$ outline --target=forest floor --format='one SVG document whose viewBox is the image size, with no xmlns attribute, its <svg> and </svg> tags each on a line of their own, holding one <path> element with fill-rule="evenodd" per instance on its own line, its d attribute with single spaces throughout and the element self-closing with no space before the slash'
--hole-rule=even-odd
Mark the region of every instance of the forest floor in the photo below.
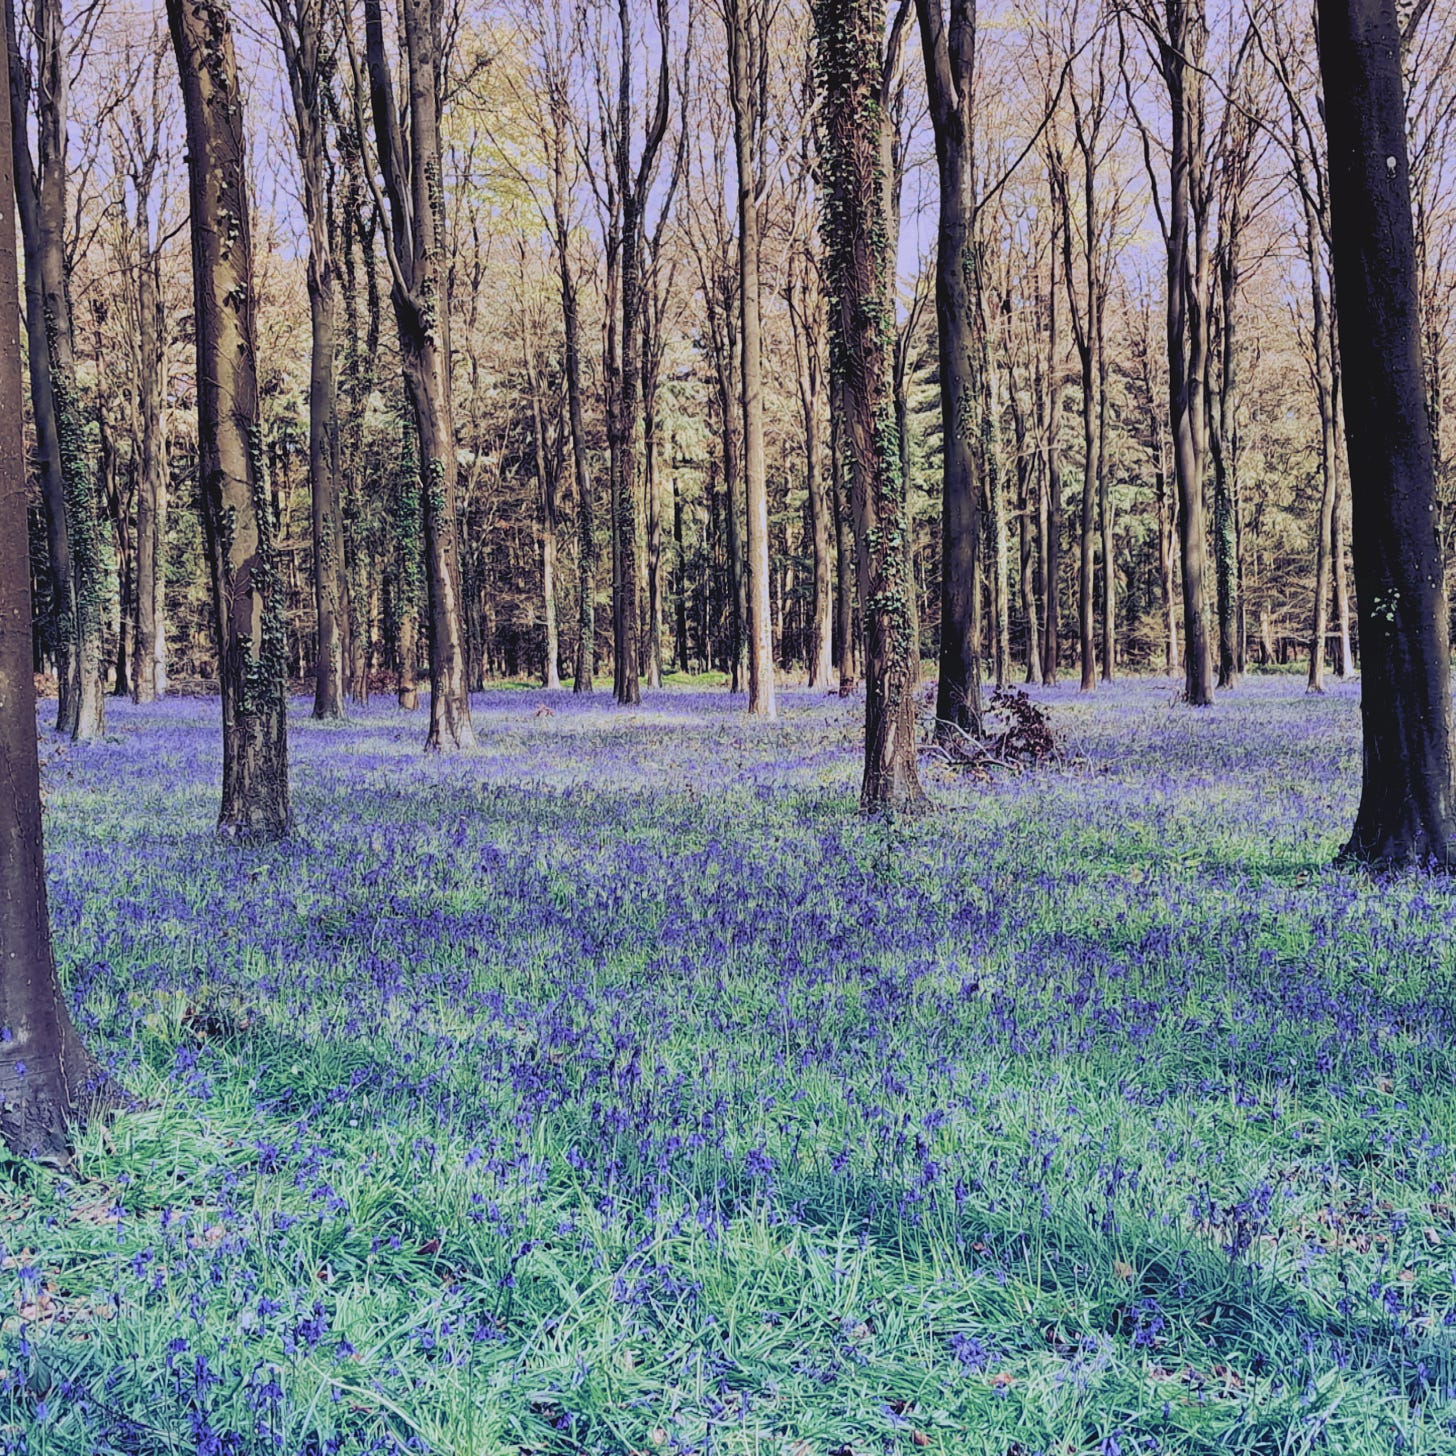
<svg viewBox="0 0 1456 1456">
<path fill-rule="evenodd" d="M 888 825 L 855 814 L 861 702 L 786 692 L 777 724 L 753 724 L 726 694 L 668 690 L 630 712 L 560 694 L 496 691 L 474 700 L 480 750 L 454 759 L 422 755 L 425 721 L 382 700 L 343 727 L 291 722 L 297 833 L 282 847 L 243 850 L 216 841 L 217 703 L 110 704 L 108 740 L 80 751 L 45 744 L 52 915 L 85 1035 L 139 1103 L 85 1136 L 68 1173 L 0 1168 L 0 1450 L 35 1453 L 627 1453 L 795 1456 L 1273 1453 L 1456 1453 L 1456 895 L 1419 877 L 1377 884 L 1331 868 L 1359 787 L 1357 688 L 1307 698 L 1298 678 L 1264 677 L 1194 713 L 1163 679 L 1039 692 L 1069 753 L 1063 764 L 982 784 L 926 765 L 937 815 Z"/>
</svg>

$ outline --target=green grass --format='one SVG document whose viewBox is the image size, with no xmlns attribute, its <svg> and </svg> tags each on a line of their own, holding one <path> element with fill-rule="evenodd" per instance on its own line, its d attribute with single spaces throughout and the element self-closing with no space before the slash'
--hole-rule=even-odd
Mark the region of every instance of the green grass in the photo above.
<svg viewBox="0 0 1456 1456">
<path fill-rule="evenodd" d="M 1075 765 L 985 787 L 935 774 L 939 815 L 911 824 L 864 823 L 854 813 L 856 704 L 788 693 L 779 725 L 752 725 L 723 699 L 685 692 L 649 698 L 640 716 L 502 692 L 478 701 L 475 756 L 422 758 L 419 719 L 377 709 L 341 732 L 292 724 L 299 831 L 286 847 L 239 851 L 212 840 L 214 729 L 206 703 L 115 713 L 119 743 L 51 761 L 48 800 L 54 919 L 87 1034 L 138 1104 L 84 1135 L 64 1176 L 10 1164 L 0 1214 L 0 1448 L 35 1453 L 431 1450 L 453 1456 L 888 1453 L 1456 1453 L 1456 1104 L 1452 1097 L 1456 903 L 1443 885 L 1410 879 L 1376 885 L 1328 868 L 1354 796 L 1355 701 L 1269 681 L 1194 717 L 1159 682 L 1050 700 Z"/>
</svg>

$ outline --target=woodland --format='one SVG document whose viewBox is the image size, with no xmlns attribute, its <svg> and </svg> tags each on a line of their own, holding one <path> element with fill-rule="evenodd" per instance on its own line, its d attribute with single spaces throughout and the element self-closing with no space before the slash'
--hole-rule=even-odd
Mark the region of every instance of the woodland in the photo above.
<svg viewBox="0 0 1456 1456">
<path fill-rule="evenodd" d="M 788 1456 L 1456 1453 L 1456 747 L 1451 678 L 1456 498 L 1456 18 L 1441 0 L 7 0 L 0 132 L 0 1454 Z"/>
</svg>

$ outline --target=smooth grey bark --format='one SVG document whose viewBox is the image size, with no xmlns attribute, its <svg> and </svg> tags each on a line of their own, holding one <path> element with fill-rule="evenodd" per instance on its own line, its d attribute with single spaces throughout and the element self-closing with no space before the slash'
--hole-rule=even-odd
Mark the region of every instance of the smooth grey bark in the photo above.
<svg viewBox="0 0 1456 1456">
<path fill-rule="evenodd" d="M 1371 866 L 1456 865 L 1456 759 L 1450 690 L 1449 630 L 1435 517 L 1434 456 L 1425 396 L 1398 16 L 1394 0 L 1318 0 L 1320 50 L 1330 162 L 1331 238 L 1345 389 L 1345 425 L 1352 492 L 1354 557 L 1362 654 L 1363 787 L 1356 822 L 1341 857 Z"/>
</svg>

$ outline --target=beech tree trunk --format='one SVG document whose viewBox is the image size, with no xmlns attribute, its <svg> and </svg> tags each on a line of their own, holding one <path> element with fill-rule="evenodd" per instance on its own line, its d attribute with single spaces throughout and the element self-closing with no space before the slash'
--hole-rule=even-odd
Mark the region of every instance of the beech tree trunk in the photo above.
<svg viewBox="0 0 1456 1456">
<path fill-rule="evenodd" d="M 308 275 L 312 331 L 310 383 L 310 468 L 314 593 L 316 618 L 314 719 L 341 720 L 345 715 L 345 665 L 348 659 L 349 619 L 342 518 L 339 500 L 337 397 L 335 346 L 336 325 L 332 265 L 318 250 L 318 239 L 312 239 Z M 317 228 L 327 243 L 326 226 L 320 219 Z"/>
<path fill-rule="evenodd" d="M 670 83 L 667 47 L 670 25 L 668 0 L 657 0 L 654 9 L 661 45 L 655 96 L 637 163 L 632 158 L 635 65 L 633 18 L 635 0 L 617 0 L 617 16 L 620 39 L 616 92 L 603 123 L 610 134 L 612 180 L 608 190 L 615 210 L 610 222 L 608 250 L 616 253 L 616 288 L 609 287 L 607 438 L 609 443 L 613 557 L 614 695 L 618 704 L 633 705 L 641 702 L 639 642 L 641 627 L 637 466 L 642 353 L 643 255 L 646 212 L 667 122 Z"/>
<path fill-rule="evenodd" d="M 532 342 L 523 336 L 525 374 L 531 398 L 533 441 L 541 514 L 542 599 L 544 634 L 542 680 L 545 688 L 555 690 L 561 687 L 559 672 L 559 636 L 556 605 L 556 582 L 558 527 L 558 481 L 560 453 L 555 462 L 548 461 L 540 370 Z M 559 428 L 556 443 L 562 443 Z"/>
<path fill-rule="evenodd" d="M 982 344 L 977 335 L 977 269 L 973 254 L 976 217 L 974 131 L 975 0 L 951 0 L 948 20 L 941 0 L 916 0 L 935 140 L 940 192 L 936 253 L 936 301 L 942 436 L 942 548 L 941 619 L 936 721 L 962 731 L 979 732 L 982 710 L 981 512 L 983 490 L 977 454 L 977 422 L 984 409 L 979 363 Z"/>
<path fill-rule="evenodd" d="M 1185 697 L 1191 706 L 1213 704 L 1213 668 L 1205 589 L 1207 547 L 1203 492 L 1203 468 L 1206 448 L 1205 375 L 1207 356 L 1206 284 L 1208 263 L 1205 213 L 1192 205 L 1202 194 L 1204 119 L 1201 64 L 1206 45 L 1205 0 L 1166 0 L 1167 29 L 1158 36 L 1159 63 L 1171 104 L 1170 168 L 1166 218 L 1167 288 L 1166 312 L 1170 416 L 1172 424 L 1174 468 L 1178 494 L 1178 521 L 1184 617 Z"/>
<path fill-rule="evenodd" d="M 1210 433 L 1214 471 L 1214 534 L 1216 577 L 1216 608 L 1219 636 L 1217 686 L 1224 689 L 1236 686 L 1243 667 L 1243 645 L 1241 641 L 1237 512 L 1236 508 L 1239 449 L 1238 421 L 1237 294 L 1239 284 L 1241 239 L 1237 230 L 1224 239 L 1224 255 L 1220 262 L 1220 321 L 1219 384 L 1212 403 L 1212 429 Z"/>
<path fill-rule="evenodd" d="M 725 281 L 719 287 L 721 330 L 713 330 L 713 310 L 719 305 L 709 304 L 710 335 L 713 341 L 719 413 L 722 424 L 721 455 L 724 492 L 725 530 L 728 559 L 728 588 L 726 609 L 728 632 L 727 651 L 731 693 L 742 691 L 744 632 L 746 613 L 742 531 L 740 524 L 739 501 L 741 410 L 734 408 L 739 395 L 738 372 L 741 361 L 731 288 Z"/>
<path fill-rule="evenodd" d="M 1049 256 L 1049 284 L 1047 298 L 1048 325 L 1046 367 L 1047 372 L 1044 435 L 1045 460 L 1043 550 L 1044 614 L 1042 681 L 1049 686 L 1057 684 L 1060 626 L 1060 562 L 1062 515 L 1062 489 L 1059 442 L 1061 410 L 1061 385 L 1058 374 L 1060 362 L 1058 332 L 1057 250 L 1054 224 Z"/>
<path fill-rule="evenodd" d="M 1332 517 L 1331 544 L 1334 616 L 1336 640 L 1335 668 L 1338 677 L 1345 681 L 1353 675 L 1354 665 L 1351 635 L 1351 610 L 1346 563 L 1348 516 L 1348 462 L 1343 430 L 1342 382 L 1336 369 L 1336 416 L 1341 425 L 1336 431 L 1336 495 Z M 1433 442 L 1437 433 L 1434 416 L 1432 422 Z"/>
<path fill-rule="evenodd" d="M 70 55 L 65 43 L 60 0 L 39 0 L 31 13 L 37 77 L 33 88 L 19 48 L 13 0 L 6 3 L 13 164 L 24 245 L 31 387 L 51 559 L 51 622 L 59 682 L 57 729 L 81 743 L 96 738 L 104 729 L 101 627 L 102 579 L 100 514 L 94 478 L 85 458 L 86 432 L 77 385 L 65 246 L 70 220 L 67 203 L 67 139 Z M 37 151 L 32 163 L 28 124 L 33 89 Z"/>
<path fill-rule="evenodd" d="M 760 126 L 759 91 L 767 65 L 771 10 L 759 0 L 723 0 L 722 7 L 728 43 L 729 91 L 733 111 L 737 193 L 741 365 L 739 373 L 746 514 L 746 608 L 749 714 L 767 719 L 776 716 L 770 587 L 770 558 L 764 432 L 761 322 L 760 233 L 756 160 Z"/>
<path fill-rule="evenodd" d="M 14 1156 L 65 1159 L 68 1126 L 98 1101 L 99 1072 L 72 1025 L 53 961 L 46 892 L 32 659 L 30 578 L 26 517 L 28 491 L 22 431 L 21 377 L 14 196 L 9 105 L 0 113 L 0 233 L 0 1023 L 6 1034 L 0 1041 L 0 1137 Z"/>
<path fill-rule="evenodd" d="M 215 630 L 223 711 L 223 784 L 219 831 L 247 839 L 272 839 L 287 833 L 290 818 L 286 723 L 287 641 L 270 497 L 264 477 L 256 373 L 256 310 L 243 110 L 228 13 L 219 0 L 168 0 L 167 11 L 181 80 L 187 131 L 198 393 L 198 466 L 205 541 L 212 580 Z"/>
<path fill-rule="evenodd" d="M 1354 559 L 1362 656 L 1363 773 L 1360 806 L 1343 858 L 1365 864 L 1456 866 L 1456 767 L 1450 690 L 1449 631 L 1435 513 L 1434 456 L 1425 396 L 1398 16 L 1395 0 L 1318 0 L 1321 69 L 1326 100 L 1333 256 L 1345 393 L 1345 426 L 1352 492 Z"/>
<path fill-rule="evenodd" d="M 831 685 L 833 670 L 833 569 L 834 513 L 831 484 L 826 488 L 821 425 L 823 382 L 822 304 L 816 287 L 811 286 L 812 264 L 806 260 L 800 278 L 791 273 L 786 292 L 795 348 L 800 407 L 804 437 L 805 479 L 808 513 L 808 530 L 813 561 L 808 650 L 809 688 L 826 689 Z"/>
<path fill-rule="evenodd" d="M 658 466 L 660 447 L 655 378 L 649 381 L 650 370 L 644 369 L 643 394 L 643 497 L 646 544 L 645 576 L 646 596 L 646 620 L 645 639 L 642 644 L 642 665 L 650 688 L 656 689 L 662 686 L 662 636 L 663 614 L 662 589 L 662 555 L 663 533 L 661 487 Z"/>
<path fill-rule="evenodd" d="M 841 697 L 848 695 L 854 685 L 857 637 L 855 615 L 854 545 L 850 496 L 849 463 L 846 459 L 844 419 L 844 383 L 835 350 L 831 344 L 830 363 L 831 456 L 831 507 L 834 518 L 836 569 L 837 670 Z"/>
<path fill-rule="evenodd" d="M 1026 408 L 1011 359 L 1008 355 L 1008 402 L 1011 410 L 1016 452 L 1017 494 L 1016 498 L 1018 579 L 1018 591 L 1025 635 L 1025 682 L 1038 685 L 1041 680 L 1041 654 L 1039 616 L 1036 587 L 1037 539 L 1037 458 L 1030 445 Z M 1036 389 L 1037 361 L 1032 358 L 1033 393 Z"/>
<path fill-rule="evenodd" d="M 684 537 L 683 505 L 675 469 L 671 477 L 674 560 L 673 586 L 675 654 L 679 670 L 685 674 L 691 671 L 688 620 L 688 583 Z"/>
<path fill-rule="evenodd" d="M 444 265 L 444 207 L 438 103 L 441 85 L 440 13 L 428 0 L 402 0 L 400 11 L 404 42 L 407 103 L 403 116 L 395 101 L 392 72 L 386 52 L 380 0 L 367 0 L 364 6 L 370 101 L 389 214 L 388 253 L 404 385 L 417 432 L 424 531 L 431 703 L 426 749 L 438 752 L 475 746 L 469 703 L 457 518 L 458 465 L 452 410 L 448 293 Z"/>
<path fill-rule="evenodd" d="M 1008 547 L 1006 521 L 1004 476 L 1000 435 L 1001 403 L 1000 375 L 983 317 L 980 330 L 982 354 L 983 398 L 981 435 L 982 443 L 982 472 L 986 496 L 986 531 L 991 583 L 993 673 L 996 687 L 1003 690 L 1009 683 L 1010 651 L 1009 620 L 1010 616 Z"/>
<path fill-rule="evenodd" d="M 137 277 L 138 368 L 136 414 L 138 430 L 134 445 L 137 461 L 137 626 L 133 670 L 135 702 L 145 704 L 165 694 L 165 538 L 168 488 L 164 404 L 165 382 L 165 337 L 159 285 L 159 258 L 147 245 L 139 199 L 137 236 L 144 246 Z"/>
<path fill-rule="evenodd" d="M 858 571 L 865 637 L 866 727 L 861 806 L 867 812 L 922 809 L 927 801 L 918 779 L 911 624 L 908 599 L 905 484 L 900 472 L 889 367 L 894 322 L 887 305 L 888 242 L 884 227 L 877 116 L 883 69 L 883 12 L 875 0 L 819 0 L 815 12 L 823 125 L 825 189 L 823 231 L 833 347 L 842 362 L 844 439 L 851 466 Z"/>
<path fill-rule="evenodd" d="M 309 447 L 314 602 L 316 621 L 314 661 L 315 692 L 313 717 L 320 720 L 341 720 L 345 717 L 346 665 L 349 658 L 349 603 L 340 494 L 335 269 L 326 195 L 327 140 L 325 130 L 329 64 L 323 30 L 322 0 L 265 0 L 280 39 L 293 110 L 295 147 L 301 170 L 303 207 L 309 242 L 306 278 L 311 324 Z"/>
<path fill-rule="evenodd" d="M 577 636 L 573 693 L 589 695 L 593 690 L 595 647 L 596 542 L 594 500 L 584 416 L 578 291 L 570 253 L 572 231 L 568 178 L 569 118 L 568 100 L 561 75 L 553 67 L 546 76 L 551 134 L 548 140 L 551 162 L 551 227 L 559 279 L 563 329 L 563 356 L 570 443 L 577 504 Z"/>
<path fill-rule="evenodd" d="M 1074 234 L 1070 180 L 1059 162 L 1053 169 L 1054 187 L 1060 203 L 1063 267 L 1075 347 L 1081 371 L 1081 407 L 1083 442 L 1083 467 L 1078 539 L 1078 621 L 1081 692 L 1095 691 L 1097 680 L 1095 602 L 1095 551 L 1099 489 L 1102 472 L 1100 449 L 1103 440 L 1099 429 L 1100 329 L 1097 323 L 1099 288 L 1095 258 L 1094 180 L 1089 160 L 1085 192 L 1085 235 L 1081 244 L 1086 296 L 1079 310 L 1073 248 Z"/>
</svg>

